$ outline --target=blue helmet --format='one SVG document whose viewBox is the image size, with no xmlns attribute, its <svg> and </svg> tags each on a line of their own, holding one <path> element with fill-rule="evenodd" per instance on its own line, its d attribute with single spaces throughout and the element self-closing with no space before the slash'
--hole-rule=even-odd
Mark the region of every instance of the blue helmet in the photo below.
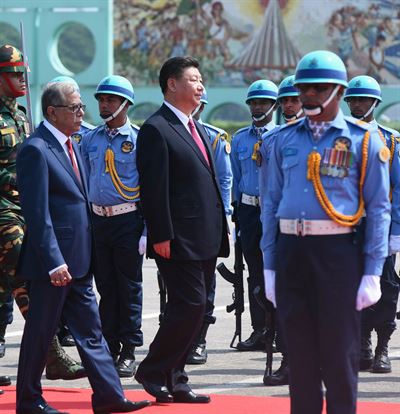
<svg viewBox="0 0 400 414">
<path fill-rule="evenodd" d="M 68 83 L 74 85 L 79 91 L 79 87 L 78 83 L 71 77 L 61 75 L 54 78 L 50 81 L 49 80 L 49 84 L 52 83 Z"/>
<path fill-rule="evenodd" d="M 132 104 L 134 104 L 134 92 L 133 87 L 129 80 L 124 77 L 117 75 L 112 75 L 102 79 L 98 85 L 94 96 L 97 100 L 99 94 L 107 94 L 116 95 L 128 100 Z"/>
<path fill-rule="evenodd" d="M 349 83 L 348 88 L 345 93 L 344 98 L 346 100 L 351 97 L 368 97 L 376 99 L 381 102 L 382 101 L 381 94 L 381 88 L 378 82 L 373 78 L 366 75 L 363 75 L 352 78 Z"/>
<path fill-rule="evenodd" d="M 298 63 L 296 68 L 294 85 L 305 83 L 328 83 L 342 85 L 346 87 L 348 86 L 347 79 L 347 73 L 346 68 L 342 60 L 334 53 L 329 51 L 320 50 L 309 53 L 302 57 Z"/>
<path fill-rule="evenodd" d="M 255 99 L 269 99 L 273 101 L 277 101 L 278 91 L 278 87 L 272 82 L 268 80 L 258 80 L 253 82 L 248 89 L 247 93 L 246 104 L 249 104 L 250 100 Z"/>
<path fill-rule="evenodd" d="M 294 86 L 295 75 L 290 75 L 283 79 L 279 86 L 278 94 L 277 99 L 279 99 L 283 97 L 295 96 L 299 96 L 299 91 Z"/>
<path fill-rule="evenodd" d="M 205 88 L 203 91 L 202 97 L 201 95 L 200 102 L 201 102 L 205 104 L 208 104 L 208 98 L 207 93 Z"/>
</svg>

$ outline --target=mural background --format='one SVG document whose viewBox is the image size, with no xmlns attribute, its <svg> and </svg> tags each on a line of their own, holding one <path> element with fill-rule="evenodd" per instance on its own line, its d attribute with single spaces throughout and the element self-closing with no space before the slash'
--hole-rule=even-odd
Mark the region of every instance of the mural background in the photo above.
<svg viewBox="0 0 400 414">
<path fill-rule="evenodd" d="M 207 86 L 244 86 L 256 79 L 266 77 L 278 83 L 284 76 L 292 73 L 299 57 L 312 50 L 319 49 L 329 49 L 340 55 L 348 68 L 349 78 L 362 74 L 369 74 L 383 84 L 400 84 L 400 0 L 353 1 L 345 0 L 246 0 L 241 1 L 183 0 L 120 0 L 114 4 L 114 36 L 115 72 L 128 77 L 136 86 L 157 84 L 159 67 L 169 57 L 188 54 L 200 59 L 203 77 Z"/>
</svg>

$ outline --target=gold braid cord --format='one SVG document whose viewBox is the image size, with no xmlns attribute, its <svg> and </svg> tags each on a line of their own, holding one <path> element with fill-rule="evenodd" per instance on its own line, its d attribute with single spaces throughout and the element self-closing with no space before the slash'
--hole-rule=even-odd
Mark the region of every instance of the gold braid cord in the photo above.
<svg viewBox="0 0 400 414">
<path fill-rule="evenodd" d="M 110 174 L 114 186 L 120 195 L 127 200 L 133 200 L 139 197 L 140 191 L 139 193 L 140 186 L 134 187 L 129 187 L 123 184 L 119 177 L 115 167 L 115 160 L 114 153 L 111 148 L 107 148 L 105 155 L 105 161 L 106 167 L 105 172 Z M 137 193 L 133 195 L 126 194 L 123 190 L 134 193 Z"/>
<path fill-rule="evenodd" d="M 370 134 L 368 130 L 364 136 L 362 144 L 362 155 L 361 172 L 359 184 L 359 206 L 357 212 L 353 215 L 344 215 L 335 210 L 332 204 L 328 198 L 322 184 L 320 174 L 321 155 L 315 151 L 311 152 L 308 157 L 308 162 L 307 179 L 312 181 L 317 198 L 322 208 L 331 219 L 342 226 L 351 227 L 357 224 L 361 218 L 364 212 L 364 208 L 363 189 L 365 178 L 368 159 L 368 149 Z"/>
<path fill-rule="evenodd" d="M 391 142 L 390 152 L 389 167 L 389 171 L 391 171 L 393 159 L 394 158 L 395 146 L 395 138 L 393 134 L 392 134 L 390 138 Z M 378 133 L 382 141 L 387 148 L 387 143 L 385 138 L 383 134 L 379 128 L 378 129 Z M 389 196 L 391 202 L 392 200 L 392 188 L 391 186 Z"/>
</svg>

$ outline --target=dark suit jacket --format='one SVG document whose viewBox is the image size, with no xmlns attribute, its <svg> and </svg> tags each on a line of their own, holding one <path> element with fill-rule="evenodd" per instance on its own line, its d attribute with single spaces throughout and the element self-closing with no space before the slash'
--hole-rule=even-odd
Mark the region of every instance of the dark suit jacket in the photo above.
<svg viewBox="0 0 400 414">
<path fill-rule="evenodd" d="M 21 204 L 27 228 L 22 247 L 17 274 L 25 279 L 48 278 L 50 270 L 66 263 L 73 278 L 79 278 L 87 275 L 91 266 L 92 250 L 92 239 L 90 215 L 90 207 L 86 196 L 87 192 L 85 172 L 78 149 L 74 146 L 76 157 L 82 178 L 82 184 L 74 173 L 70 160 L 57 140 L 46 127 L 40 124 L 36 131 L 20 147 L 17 158 L 17 178 Z"/>
<path fill-rule="evenodd" d="M 209 140 L 203 127 L 195 121 L 196 127 L 209 154 L 210 167 L 207 163 L 191 135 L 176 116 L 165 104 L 148 119 L 140 129 L 137 142 L 137 164 L 140 182 L 140 197 L 148 230 L 150 256 L 155 256 L 150 247 L 155 243 L 171 239 L 171 259 L 190 260 L 206 260 L 219 256 L 225 257 L 229 255 L 229 244 L 227 234 L 227 225 L 222 201 L 216 177 L 212 151 Z"/>
</svg>

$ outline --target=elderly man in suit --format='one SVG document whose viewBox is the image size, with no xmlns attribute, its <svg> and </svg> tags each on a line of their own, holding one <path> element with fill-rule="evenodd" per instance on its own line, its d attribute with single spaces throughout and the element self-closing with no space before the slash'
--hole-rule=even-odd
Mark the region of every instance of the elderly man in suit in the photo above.
<svg viewBox="0 0 400 414">
<path fill-rule="evenodd" d="M 149 255 L 154 258 L 166 284 L 168 295 L 168 303 L 164 317 L 147 355 L 138 368 L 136 378 L 146 391 L 162 402 L 206 403 L 210 401 L 209 396 L 195 394 L 188 384 L 188 378 L 184 370 L 185 363 L 192 344 L 201 327 L 205 312 L 207 287 L 212 281 L 217 256 L 228 256 L 229 248 L 224 208 L 217 182 L 211 146 L 205 130 L 191 115 L 193 111 L 199 104 L 204 89 L 198 63 L 195 59 L 188 57 L 175 57 L 166 61 L 160 71 L 159 82 L 165 99 L 161 108 L 148 119 L 140 129 L 137 142 L 137 157 L 143 213 L 148 227 Z"/>
<path fill-rule="evenodd" d="M 47 404 L 42 395 L 40 380 L 51 339 L 54 335 L 62 313 L 73 335 L 89 380 L 93 389 L 92 402 L 94 414 L 134 411 L 149 405 L 148 401 L 134 403 L 125 399 L 121 384 L 105 341 L 102 335 L 97 305 L 92 285 L 92 238 L 90 208 L 87 197 L 86 176 L 79 153 L 70 138 L 71 134 L 79 130 L 84 112 L 79 93 L 74 84 L 52 83 L 47 86 L 42 95 L 42 109 L 45 120 L 21 147 L 17 159 L 17 178 L 19 186 L 22 210 L 26 223 L 27 229 L 22 248 L 18 272 L 19 276 L 30 281 L 30 307 L 22 339 L 17 380 L 17 414 L 59 414 L 60 412 Z"/>
</svg>

